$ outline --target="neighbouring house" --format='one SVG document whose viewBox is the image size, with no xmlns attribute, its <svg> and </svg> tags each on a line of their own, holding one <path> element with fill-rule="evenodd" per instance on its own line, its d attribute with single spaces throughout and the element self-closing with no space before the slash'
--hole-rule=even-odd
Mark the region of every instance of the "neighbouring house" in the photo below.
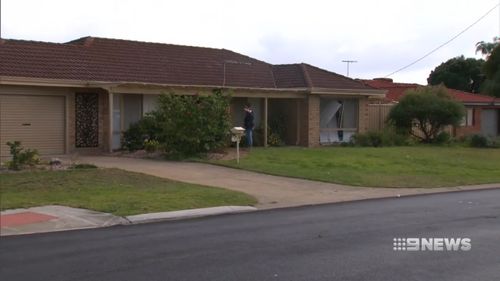
<svg viewBox="0 0 500 281">
<path fill-rule="evenodd" d="M 466 109 L 466 115 L 461 125 L 450 129 L 450 133 L 457 137 L 461 137 L 474 134 L 480 134 L 485 136 L 496 137 L 500 135 L 500 99 L 494 97 L 470 93 L 452 89 L 448 89 L 448 93 L 456 100 L 462 103 Z M 385 120 L 392 106 L 399 101 L 407 90 L 422 87 L 422 85 L 411 83 L 397 83 L 388 78 L 376 78 L 372 80 L 360 80 L 366 85 L 379 89 L 388 90 L 384 99 L 371 102 L 369 106 L 369 130 L 378 130 L 383 128 Z"/>
<path fill-rule="evenodd" d="M 311 146 L 349 140 L 351 134 L 367 131 L 368 117 L 368 97 L 382 97 L 385 91 L 373 88 L 357 81 L 308 64 L 273 65 L 229 50 L 132 41 L 90 37 L 86 37 L 65 43 L 55 43 L 0 39 L 0 157 L 8 156 L 7 141 L 20 140 L 26 147 L 38 149 L 41 154 L 89 153 L 113 151 L 120 148 L 121 135 L 132 123 L 137 121 L 146 113 L 154 109 L 158 94 L 172 92 L 183 95 L 208 94 L 215 88 L 230 90 L 232 94 L 231 109 L 234 125 L 242 125 L 243 103 L 250 102 L 255 109 L 257 126 L 262 130 L 262 143 L 267 143 L 268 125 L 273 118 L 284 120 L 286 128 L 285 143 L 292 145 Z"/>
</svg>

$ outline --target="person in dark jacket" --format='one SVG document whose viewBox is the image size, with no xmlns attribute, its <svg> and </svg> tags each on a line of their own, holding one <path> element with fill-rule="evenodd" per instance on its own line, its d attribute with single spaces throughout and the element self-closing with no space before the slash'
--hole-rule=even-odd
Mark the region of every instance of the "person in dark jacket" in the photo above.
<svg viewBox="0 0 500 281">
<path fill-rule="evenodd" d="M 254 120 L 253 109 L 252 111 L 251 106 L 248 102 L 244 107 L 245 112 L 244 125 L 246 142 L 248 147 L 252 147 L 253 143 L 253 138 Z"/>
</svg>

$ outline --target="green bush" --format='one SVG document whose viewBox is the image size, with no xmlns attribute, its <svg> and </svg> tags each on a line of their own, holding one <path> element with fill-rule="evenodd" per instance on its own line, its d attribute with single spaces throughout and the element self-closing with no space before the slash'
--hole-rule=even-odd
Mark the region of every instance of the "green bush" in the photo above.
<svg viewBox="0 0 500 281">
<path fill-rule="evenodd" d="M 281 146 L 285 145 L 284 138 L 285 140 L 286 128 L 286 123 L 285 116 L 281 115 L 277 115 L 270 118 L 269 122 L 268 131 L 268 145 L 273 146 Z"/>
<path fill-rule="evenodd" d="M 160 130 L 159 126 L 158 126 L 154 116 L 152 114 L 148 114 L 137 122 L 130 125 L 129 129 L 124 132 L 122 140 L 122 148 L 131 151 L 139 150 L 145 148 L 145 141 L 150 140 L 157 140 L 157 136 Z"/>
<path fill-rule="evenodd" d="M 161 147 L 166 148 L 167 157 L 180 158 L 194 156 L 198 154 L 216 150 L 227 145 L 230 140 L 230 122 L 229 105 L 230 97 L 219 90 L 214 90 L 212 94 L 207 96 L 192 96 L 169 94 L 163 94 L 159 97 L 157 109 L 151 112 L 144 118 L 134 125 L 124 134 L 123 147 L 132 150 L 143 149 L 156 150 Z"/>
<path fill-rule="evenodd" d="M 39 152 L 35 149 L 24 149 L 21 145 L 21 141 L 15 141 L 13 142 L 9 142 L 5 143 L 10 147 L 10 153 L 12 157 L 11 161 L 7 162 L 7 167 L 12 170 L 19 170 L 28 166 L 32 167 L 40 163 Z"/>
<path fill-rule="evenodd" d="M 352 140 L 353 143 L 358 146 L 370 146 L 377 147 L 381 146 L 382 140 L 382 136 L 381 132 L 369 132 L 365 133 L 361 133 L 353 135 Z"/>
<path fill-rule="evenodd" d="M 283 146 L 284 144 L 284 143 L 281 137 L 276 133 L 272 133 L 268 135 L 268 145 L 273 146 Z"/>
<path fill-rule="evenodd" d="M 144 148 L 148 153 L 152 153 L 157 151 L 160 150 L 160 143 L 156 140 L 146 140 L 144 143 Z"/>
<path fill-rule="evenodd" d="M 481 148 L 485 148 L 488 147 L 488 139 L 484 136 L 476 134 L 470 137 L 470 141 L 469 142 L 471 147 Z"/>
<path fill-rule="evenodd" d="M 452 139 L 451 135 L 447 132 L 443 131 L 438 134 L 434 140 L 434 143 L 439 144 L 449 144 L 452 140 Z"/>
<path fill-rule="evenodd" d="M 388 128 L 382 131 L 371 131 L 366 133 L 362 133 L 356 134 L 351 138 L 351 143 L 356 146 L 370 146 L 374 147 L 391 146 L 400 146 L 409 145 L 409 141 L 408 136 L 396 133 L 393 129 Z"/>
</svg>

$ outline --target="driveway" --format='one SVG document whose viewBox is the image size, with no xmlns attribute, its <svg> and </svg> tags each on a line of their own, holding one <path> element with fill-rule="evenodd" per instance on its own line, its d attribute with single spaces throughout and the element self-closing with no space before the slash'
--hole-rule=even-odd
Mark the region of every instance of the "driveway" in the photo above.
<svg viewBox="0 0 500 281">
<path fill-rule="evenodd" d="M 244 192 L 257 198 L 259 202 L 256 207 L 261 209 L 307 205 L 325 203 L 359 200 L 372 198 L 393 197 L 407 195 L 487 188 L 500 187 L 498 184 L 440 188 L 381 188 L 357 187 L 277 176 L 276 176 L 207 164 L 187 162 L 175 162 L 119 157 L 97 156 L 82 156 L 77 160 L 84 163 L 92 163 L 100 167 L 117 168 L 129 171 L 142 173 L 183 182 L 219 187 Z"/>
</svg>

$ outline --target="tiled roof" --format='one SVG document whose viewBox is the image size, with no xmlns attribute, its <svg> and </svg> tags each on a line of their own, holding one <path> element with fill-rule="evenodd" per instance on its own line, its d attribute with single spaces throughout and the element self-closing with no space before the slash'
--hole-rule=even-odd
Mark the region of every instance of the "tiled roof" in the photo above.
<svg viewBox="0 0 500 281">
<path fill-rule="evenodd" d="M 312 88 L 324 88 L 347 89 L 368 89 L 373 90 L 374 88 L 363 84 L 356 80 L 340 75 L 336 73 L 325 70 L 308 64 L 302 63 L 303 70 L 310 83 Z"/>
<path fill-rule="evenodd" d="M 304 73 L 300 64 L 288 64 L 284 65 L 273 65 L 273 71 L 277 87 L 282 88 L 308 88 L 309 86 L 304 75 Z"/>
<path fill-rule="evenodd" d="M 386 101 L 392 102 L 399 101 L 407 90 L 411 89 L 415 89 L 424 86 L 419 84 L 411 83 L 396 83 L 391 80 L 393 79 L 383 78 L 378 78 L 371 80 L 361 80 L 364 84 L 375 88 L 387 90 Z M 449 94 L 453 96 L 457 100 L 463 103 L 485 103 L 500 102 L 500 99 L 495 99 L 494 97 L 477 94 L 470 93 L 462 91 L 451 89 L 447 89 Z"/>
<path fill-rule="evenodd" d="M 113 39 L 85 37 L 65 43 L 54 43 L 0 39 L 0 76 L 79 80 L 88 81 L 145 83 L 176 85 L 211 86 L 223 86 L 257 88 L 308 88 L 313 87 L 343 89 L 372 89 L 355 80 L 306 64 L 273 65 L 229 50 Z"/>
<path fill-rule="evenodd" d="M 274 81 L 272 77 L 272 70 L 269 64 L 227 50 L 152 43 L 87 37 L 63 44 L 13 40 L 5 40 L 0 46 L 0 75 L 10 76 L 116 82 L 139 82 L 165 84 L 222 86 L 225 79 L 225 86 L 274 88 Z"/>
</svg>

